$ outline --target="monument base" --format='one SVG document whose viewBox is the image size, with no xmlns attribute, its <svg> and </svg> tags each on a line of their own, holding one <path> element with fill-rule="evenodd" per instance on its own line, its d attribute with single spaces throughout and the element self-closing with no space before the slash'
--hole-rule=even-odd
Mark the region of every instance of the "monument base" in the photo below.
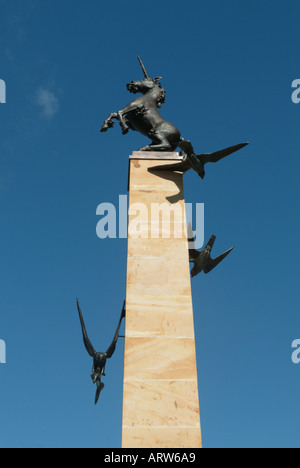
<svg viewBox="0 0 300 468">
<path fill-rule="evenodd" d="M 129 235 L 128 242 L 127 285 L 125 351 L 122 448 L 201 448 L 201 437 L 193 313 L 185 208 L 182 175 L 174 172 L 150 173 L 147 169 L 161 164 L 165 165 L 181 159 L 178 153 L 135 153 L 130 159 Z M 160 208 L 170 210 L 170 223 L 161 223 L 159 218 L 154 220 L 152 215 Z"/>
</svg>

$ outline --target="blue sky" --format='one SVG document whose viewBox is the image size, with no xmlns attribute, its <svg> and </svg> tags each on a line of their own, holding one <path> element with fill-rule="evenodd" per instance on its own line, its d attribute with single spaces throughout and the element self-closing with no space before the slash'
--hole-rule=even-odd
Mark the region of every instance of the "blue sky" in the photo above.
<svg viewBox="0 0 300 468">
<path fill-rule="evenodd" d="M 185 177 L 186 202 L 205 203 L 205 238 L 217 234 L 216 253 L 235 245 L 235 251 L 213 274 L 193 279 L 193 292 L 203 440 L 205 447 L 300 447 L 299 416 L 300 365 L 291 364 L 291 341 L 300 338 L 299 299 L 299 141 L 300 105 L 291 103 L 292 81 L 300 78 L 299 57 L 299 1 L 256 0 L 164 1 L 138 2 L 82 0 L 0 0 L 0 78 L 7 82 L 7 104 L 0 104 L 0 157 L 1 253 L 0 338 L 7 342 L 7 365 L 0 365 L 0 447 L 117 447 L 121 444 L 123 341 L 119 342 L 115 356 L 108 364 L 105 385 L 98 408 L 93 405 L 94 389 L 89 376 L 92 364 L 83 347 L 75 302 L 79 296 L 92 342 L 102 351 L 112 339 L 125 295 L 127 240 L 101 240 L 96 237 L 96 207 L 103 202 L 117 203 L 119 195 L 127 192 L 128 153 L 147 143 L 141 135 L 131 133 L 124 137 L 117 126 L 108 134 L 97 133 L 106 115 L 125 106 L 131 99 L 124 85 L 129 81 L 142 78 L 136 55 L 140 53 L 151 75 L 162 76 L 168 99 L 161 112 L 180 129 L 185 138 L 190 139 L 199 153 L 215 151 L 248 140 L 252 145 L 238 155 L 208 169 L 204 183 L 192 172 Z"/>
</svg>

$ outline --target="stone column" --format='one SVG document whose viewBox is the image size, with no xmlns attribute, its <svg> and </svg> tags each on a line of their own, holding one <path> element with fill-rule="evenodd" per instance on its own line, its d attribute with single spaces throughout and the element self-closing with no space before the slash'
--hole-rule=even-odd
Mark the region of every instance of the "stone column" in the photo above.
<svg viewBox="0 0 300 468">
<path fill-rule="evenodd" d="M 123 448 L 201 448 L 201 437 L 192 300 L 184 197 L 182 174 L 171 172 L 149 173 L 147 169 L 154 166 L 168 164 L 180 159 L 178 153 L 148 153 L 136 152 L 130 158 L 130 179 L 128 259 L 127 270 L 127 302 L 123 408 Z M 159 204 L 165 204 L 159 208 L 166 209 L 162 221 L 158 216 Z M 174 213 L 168 224 L 168 212 L 171 207 Z"/>
</svg>

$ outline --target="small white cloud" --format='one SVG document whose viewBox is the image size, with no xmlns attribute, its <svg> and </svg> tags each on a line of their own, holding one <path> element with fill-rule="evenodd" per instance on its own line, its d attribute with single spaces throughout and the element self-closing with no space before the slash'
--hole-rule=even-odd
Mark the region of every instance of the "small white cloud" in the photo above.
<svg viewBox="0 0 300 468">
<path fill-rule="evenodd" d="M 52 91 L 50 91 L 44 88 L 39 88 L 36 94 L 36 98 L 37 104 L 41 107 L 43 115 L 48 118 L 52 118 L 59 110 L 59 102 L 57 98 Z"/>
</svg>

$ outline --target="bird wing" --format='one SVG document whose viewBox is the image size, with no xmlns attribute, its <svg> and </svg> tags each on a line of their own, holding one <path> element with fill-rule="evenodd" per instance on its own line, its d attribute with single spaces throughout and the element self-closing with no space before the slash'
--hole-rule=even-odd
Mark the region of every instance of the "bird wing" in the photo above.
<svg viewBox="0 0 300 468">
<path fill-rule="evenodd" d="M 215 259 L 210 259 L 205 266 L 203 270 L 206 274 L 210 272 L 230 254 L 234 248 L 233 247 Z"/>
<path fill-rule="evenodd" d="M 215 163 L 232 154 L 240 150 L 248 145 L 250 143 L 241 143 L 243 144 L 236 145 L 220 151 L 213 153 L 204 154 L 200 155 L 197 156 L 203 165 L 207 164 L 208 163 Z"/>
<path fill-rule="evenodd" d="M 124 303 L 120 319 L 118 325 L 117 329 L 112 342 L 106 353 L 105 352 L 107 358 L 111 358 L 115 351 L 117 342 L 118 340 L 121 324 L 126 312 L 125 307 L 125 300 Z"/>
<path fill-rule="evenodd" d="M 192 155 L 188 155 L 188 160 L 191 167 L 203 180 L 205 176 L 205 174 L 204 165 L 201 160 L 201 158 L 194 154 L 190 154 Z"/>
<path fill-rule="evenodd" d="M 86 330 L 85 325 L 82 314 L 81 309 L 79 304 L 79 300 L 77 298 L 77 306 L 80 320 L 82 329 L 83 337 L 84 344 L 87 351 L 90 356 L 94 358 L 96 352 L 91 343 L 88 337 Z"/>
<path fill-rule="evenodd" d="M 184 173 L 191 169 L 191 166 L 189 162 L 188 161 L 185 161 L 174 164 L 172 164 L 160 166 L 155 166 L 151 168 L 147 168 L 150 173 L 153 172 L 166 171 L 173 172 L 177 171 L 178 172 Z"/>
</svg>

